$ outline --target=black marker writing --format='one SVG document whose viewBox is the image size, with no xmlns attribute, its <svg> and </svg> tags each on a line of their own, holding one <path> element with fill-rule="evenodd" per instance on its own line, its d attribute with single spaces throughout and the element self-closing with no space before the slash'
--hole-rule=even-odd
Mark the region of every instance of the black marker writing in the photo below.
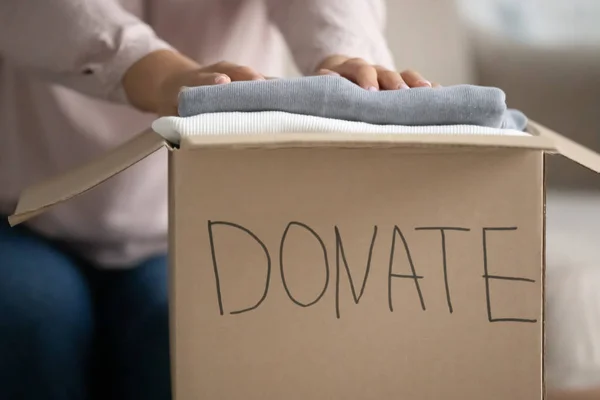
<svg viewBox="0 0 600 400">
<path fill-rule="evenodd" d="M 281 277 L 284 288 L 289 298 L 296 304 L 302 307 L 308 307 L 317 303 L 324 295 L 328 287 L 330 275 L 327 251 L 324 242 L 314 230 L 307 225 L 300 222 L 291 221 L 287 226 L 282 236 L 280 244 L 280 251 L 279 256 Z M 283 256 L 285 242 L 290 229 L 293 225 L 302 228 L 312 234 L 318 242 L 321 248 L 323 253 L 326 276 L 324 286 L 321 292 L 316 299 L 311 302 L 303 303 L 292 296 L 285 278 Z"/>
<path fill-rule="evenodd" d="M 489 322 L 511 322 L 532 323 L 536 323 L 537 319 L 509 318 L 494 318 L 492 315 L 490 288 L 490 280 L 518 281 L 523 282 L 535 283 L 535 280 L 517 277 L 490 275 L 489 272 L 487 245 L 487 233 L 493 231 L 501 232 L 504 231 L 516 231 L 517 227 L 488 227 L 482 229 L 483 243 L 484 269 L 484 273 L 483 277 L 485 281 L 486 298 L 488 318 Z"/>
<path fill-rule="evenodd" d="M 419 282 L 423 277 L 417 275 L 408 244 L 401 230 L 395 225 L 392 235 L 392 243 L 390 255 L 388 278 L 388 300 L 389 310 L 393 313 L 392 288 L 392 278 L 402 278 L 413 279 L 420 301 L 422 309 L 426 310 L 425 304 Z M 401 238 L 411 270 L 411 274 L 409 275 L 394 274 L 393 269 L 396 245 L 396 235 Z"/>
<path fill-rule="evenodd" d="M 217 226 L 219 225 L 237 229 L 242 231 L 248 235 L 260 245 L 266 257 L 267 265 L 267 270 L 265 288 L 261 297 L 255 305 L 244 309 L 230 312 L 233 314 L 239 314 L 253 310 L 260 306 L 267 296 L 269 289 L 271 270 L 271 259 L 266 246 L 255 234 L 248 229 L 240 225 L 233 223 L 222 221 L 208 221 L 208 230 L 213 266 L 220 314 L 223 315 L 224 311 L 219 273 L 215 245 L 213 226 Z"/>
<path fill-rule="evenodd" d="M 446 235 L 445 232 L 448 231 L 460 231 L 467 232 L 471 229 L 456 227 L 419 227 L 414 230 L 439 230 L 441 234 L 442 263 L 446 295 L 448 308 L 450 313 L 453 313 L 453 309 L 450 291 L 447 263 Z"/>
<path fill-rule="evenodd" d="M 371 267 L 372 256 L 378 228 L 375 225 L 369 250 L 366 268 L 361 288 L 359 294 L 357 294 L 353 279 L 349 267 L 344 250 L 341 235 L 337 226 L 335 226 L 336 248 L 336 293 L 335 298 L 336 314 L 337 318 L 340 318 L 339 298 L 340 282 L 340 261 L 343 262 L 346 270 L 350 285 L 350 287 L 355 304 L 358 304 L 364 292 Z"/>
</svg>

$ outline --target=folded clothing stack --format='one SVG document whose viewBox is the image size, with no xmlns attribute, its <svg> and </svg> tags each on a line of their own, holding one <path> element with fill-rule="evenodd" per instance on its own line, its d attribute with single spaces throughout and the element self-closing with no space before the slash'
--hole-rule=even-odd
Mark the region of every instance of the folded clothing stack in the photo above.
<svg viewBox="0 0 600 400">
<path fill-rule="evenodd" d="M 418 88 L 389 91 L 366 91 L 345 78 L 333 76 L 316 76 L 299 78 L 236 82 L 220 85 L 184 88 L 179 95 L 179 117 L 166 118 L 156 121 L 153 127 L 160 134 L 209 134 L 309 132 L 412 133 L 465 133 L 475 130 L 479 133 L 506 134 L 522 133 L 527 124 L 527 118 L 521 112 L 507 108 L 503 91 L 496 88 L 466 85 L 437 88 Z"/>
</svg>

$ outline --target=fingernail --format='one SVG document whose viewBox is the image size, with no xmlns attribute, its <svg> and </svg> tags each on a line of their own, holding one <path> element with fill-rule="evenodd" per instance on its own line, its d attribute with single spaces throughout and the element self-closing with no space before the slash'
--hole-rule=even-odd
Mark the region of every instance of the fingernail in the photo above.
<svg viewBox="0 0 600 400">
<path fill-rule="evenodd" d="M 403 83 L 399 85 L 398 88 L 399 89 L 410 89 L 410 87 L 405 83 Z"/>
<path fill-rule="evenodd" d="M 416 83 L 420 86 L 423 86 L 432 87 L 432 86 L 431 82 L 430 82 L 426 80 L 420 80 Z"/>
<path fill-rule="evenodd" d="M 229 78 L 223 75 L 221 75 L 215 78 L 215 83 L 218 84 L 224 84 L 229 82 Z"/>
<path fill-rule="evenodd" d="M 256 77 L 251 80 L 258 81 L 263 81 L 266 79 L 263 77 Z"/>
<path fill-rule="evenodd" d="M 367 90 L 373 92 L 375 92 L 379 90 L 375 87 L 373 86 L 369 86 Z"/>
<path fill-rule="evenodd" d="M 332 71 L 328 72 L 327 71 L 327 75 L 339 77 L 342 76 L 339 73 Z"/>
</svg>

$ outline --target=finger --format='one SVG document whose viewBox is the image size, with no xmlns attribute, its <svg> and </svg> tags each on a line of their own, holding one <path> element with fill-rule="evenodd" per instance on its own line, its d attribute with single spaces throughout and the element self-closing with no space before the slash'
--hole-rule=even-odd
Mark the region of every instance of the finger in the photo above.
<svg viewBox="0 0 600 400">
<path fill-rule="evenodd" d="M 443 86 L 438 83 L 434 82 L 433 84 L 432 82 L 432 87 L 435 88 L 440 88 Z"/>
<path fill-rule="evenodd" d="M 402 77 L 408 86 L 412 88 L 417 87 L 432 87 L 432 83 L 426 80 L 423 76 L 417 72 L 412 70 L 408 70 L 401 73 Z"/>
<path fill-rule="evenodd" d="M 178 115 L 177 108 L 178 100 L 182 90 L 191 87 L 226 84 L 231 82 L 230 77 L 222 73 L 198 71 L 193 71 L 177 76 L 175 80 L 168 80 L 164 82 L 161 88 L 161 95 L 158 113 L 161 115 Z"/>
<path fill-rule="evenodd" d="M 333 70 L 342 76 L 354 82 L 363 88 L 370 91 L 375 91 L 379 90 L 379 85 L 376 68 L 365 61 L 361 59 L 350 59 Z"/>
<path fill-rule="evenodd" d="M 191 86 L 216 85 L 229 83 L 233 80 L 227 75 L 222 73 L 200 73 L 196 75 L 194 80 L 190 82 L 186 82 L 186 85 Z"/>
<path fill-rule="evenodd" d="M 319 69 L 321 70 L 317 71 L 317 75 L 323 75 L 338 76 L 339 78 L 340 74 L 339 73 L 328 69 Z"/>
<path fill-rule="evenodd" d="M 379 86 L 381 90 L 390 90 L 405 89 L 409 89 L 409 87 L 404 81 L 400 74 L 396 71 L 392 71 L 380 66 L 376 66 L 378 77 Z"/>
</svg>

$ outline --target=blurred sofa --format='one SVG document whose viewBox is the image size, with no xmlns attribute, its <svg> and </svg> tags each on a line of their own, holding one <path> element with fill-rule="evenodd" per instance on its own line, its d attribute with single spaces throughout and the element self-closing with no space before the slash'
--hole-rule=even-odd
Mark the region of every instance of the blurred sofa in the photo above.
<svg viewBox="0 0 600 400">
<path fill-rule="evenodd" d="M 600 152 L 600 23 L 600 1 L 594 0 L 449 0 L 459 8 L 473 70 L 474 83 L 500 87 L 506 92 L 509 106 L 521 109 L 529 116 L 582 144 Z M 593 173 L 559 157 L 549 157 L 547 167 L 547 179 L 550 187 L 572 189 L 600 190 L 600 179 Z"/>
<path fill-rule="evenodd" d="M 600 151 L 600 46 L 544 47 L 537 47 L 498 37 L 478 29 L 473 29 L 470 36 L 473 47 L 473 58 L 475 81 L 480 84 L 500 87 L 506 92 L 509 106 L 521 109 L 530 117 L 546 125 L 580 143 L 596 151 Z M 548 186 L 557 188 L 600 190 L 600 179 L 596 174 L 558 156 L 548 157 L 547 170 Z"/>
</svg>

